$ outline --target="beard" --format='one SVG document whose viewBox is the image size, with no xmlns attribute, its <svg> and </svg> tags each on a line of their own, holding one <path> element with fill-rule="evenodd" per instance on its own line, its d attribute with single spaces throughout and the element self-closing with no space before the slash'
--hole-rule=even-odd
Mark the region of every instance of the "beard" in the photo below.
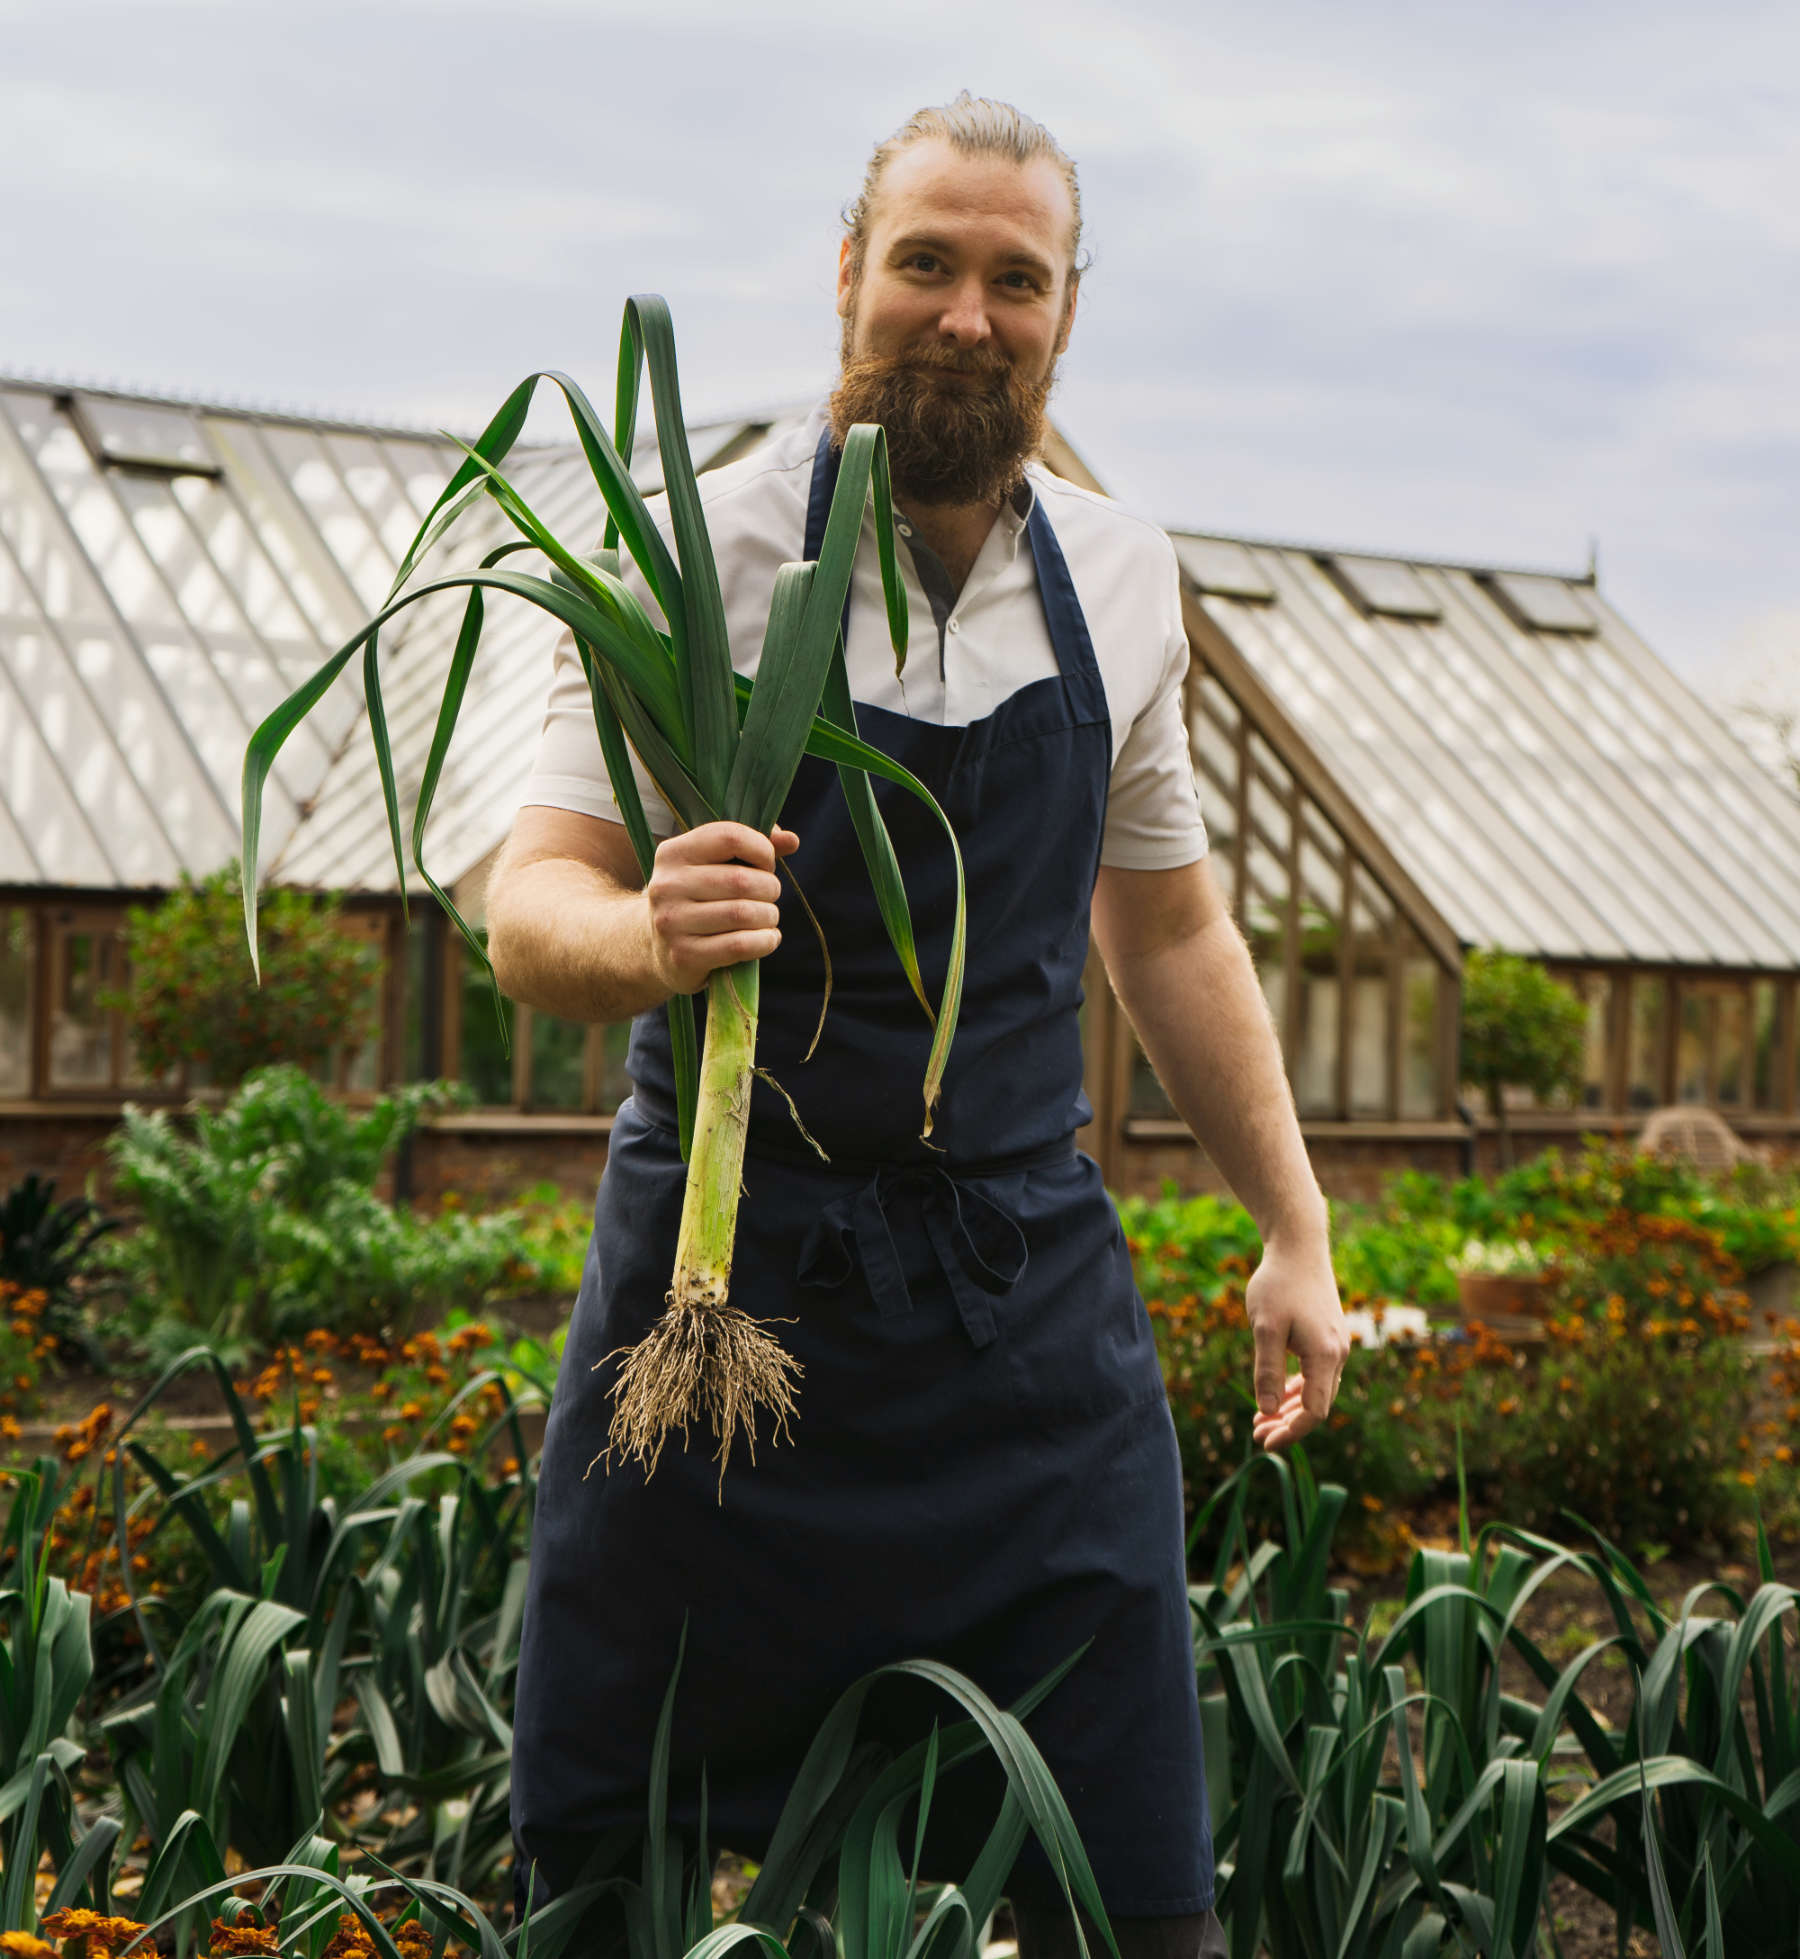
<svg viewBox="0 0 1800 1959">
<path fill-rule="evenodd" d="M 878 423 L 885 429 L 890 470 L 896 497 L 911 506 L 1000 504 L 1020 487 L 1026 462 L 1041 448 L 1056 361 L 1036 381 L 1024 376 L 1007 356 L 991 346 L 962 348 L 931 342 L 898 353 L 853 355 L 850 346 L 853 317 L 845 326 L 841 381 L 829 401 L 833 439 L 840 447 L 853 424 Z"/>
</svg>

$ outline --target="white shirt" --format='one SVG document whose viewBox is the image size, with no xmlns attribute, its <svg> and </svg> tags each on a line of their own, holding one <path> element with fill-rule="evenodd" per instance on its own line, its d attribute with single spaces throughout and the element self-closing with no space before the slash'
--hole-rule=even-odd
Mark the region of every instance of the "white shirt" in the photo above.
<svg viewBox="0 0 1800 1959">
<path fill-rule="evenodd" d="M 1189 660 L 1173 547 L 1160 529 L 1034 464 L 1028 471 L 1029 492 L 1042 501 L 1067 562 L 1091 635 L 1111 721 L 1112 763 L 1101 862 L 1128 869 L 1168 869 L 1198 860 L 1206 850 L 1180 692 Z M 1009 506 L 1001 511 L 944 626 L 943 639 L 909 549 L 897 553 L 910 611 L 905 674 L 896 676 L 880 587 L 872 508 L 867 511 L 855 569 L 846 663 L 854 699 L 940 725 L 965 726 L 987 715 L 1015 691 L 1059 671 L 1038 591 L 1024 514 Z M 734 667 L 748 678 L 756 672 L 776 570 L 802 556 L 812 466 L 826 416 L 820 408 L 803 424 L 779 429 L 753 453 L 698 480 L 723 595 Z M 619 821 L 582 671 L 570 634 L 559 645 L 537 758 L 522 801 Z M 650 828 L 660 840 L 680 827 L 639 766 L 634 771 Z M 629 566 L 628 579 L 656 617 L 654 602 Z M 650 505 L 666 537 L 670 530 L 661 498 Z"/>
</svg>

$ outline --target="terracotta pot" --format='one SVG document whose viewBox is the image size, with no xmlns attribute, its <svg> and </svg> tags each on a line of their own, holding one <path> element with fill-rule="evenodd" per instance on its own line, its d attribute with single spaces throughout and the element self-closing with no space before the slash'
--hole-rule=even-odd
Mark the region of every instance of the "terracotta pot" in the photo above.
<svg viewBox="0 0 1800 1959">
<path fill-rule="evenodd" d="M 1548 1272 L 1528 1275 L 1464 1273 L 1457 1276 L 1460 1311 L 1466 1320 L 1489 1321 L 1510 1318 L 1546 1318 L 1550 1310 L 1552 1279 Z"/>
</svg>

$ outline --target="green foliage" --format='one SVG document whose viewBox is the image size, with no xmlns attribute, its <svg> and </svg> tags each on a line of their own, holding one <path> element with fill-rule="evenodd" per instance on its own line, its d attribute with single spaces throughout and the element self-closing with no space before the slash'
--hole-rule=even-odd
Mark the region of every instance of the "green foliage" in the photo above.
<svg viewBox="0 0 1800 1959">
<path fill-rule="evenodd" d="M 1447 1219 L 1417 1219 L 1393 1213 L 1364 1219 L 1340 1209 L 1334 1234 L 1333 1260 L 1343 1300 L 1356 1307 L 1376 1302 L 1399 1302 L 1440 1309 L 1454 1307 L 1457 1297 L 1456 1277 L 1450 1263 L 1465 1240 Z"/>
<path fill-rule="evenodd" d="M 1576 1091 L 1581 1082 L 1587 1010 L 1579 997 L 1533 961 L 1494 949 L 1471 951 L 1464 963 L 1462 997 L 1461 1066 L 1464 1079 L 1484 1089 L 1493 1115 L 1501 1127 L 1503 1160 L 1510 1160 L 1510 1142 L 1506 1129 L 1504 1090 L 1510 1087 L 1525 1089 L 1541 1101 Z"/>
<path fill-rule="evenodd" d="M 870 502 L 895 660 L 906 648 L 906 602 L 898 571 L 884 432 L 868 424 L 848 431 L 817 563 L 785 565 L 776 579 L 756 683 L 734 675 L 720 589 L 688 445 L 669 308 L 658 295 L 634 295 L 625 305 L 611 436 L 584 392 L 564 373 L 532 373 L 502 403 L 426 516 L 397 570 L 384 607 L 255 729 L 246 752 L 242 795 L 245 929 L 254 954 L 258 930 L 257 873 L 263 790 L 280 748 L 360 651 L 362 684 L 399 881 L 406 882 L 397 780 L 381 690 L 380 633 L 404 608 L 443 591 L 465 592 L 464 612 L 413 814 L 412 861 L 490 975 L 484 945 L 423 864 L 424 833 L 485 627 L 486 594 L 499 590 L 536 606 L 573 631 L 623 822 L 646 876 L 655 849 L 632 778 L 633 751 L 689 829 L 724 816 L 769 830 L 804 754 L 836 763 L 884 927 L 933 1031 L 923 1084 L 927 1133 L 960 1007 L 967 914 L 955 834 L 929 791 L 909 772 L 857 737 L 838 624 Z M 561 391 L 608 518 L 600 551 L 570 548 L 550 531 L 501 471 L 524 427 L 540 379 Z M 957 890 L 948 968 L 935 1012 L 923 987 L 903 880 L 871 778 L 901 786 L 933 815 L 957 862 Z M 471 570 L 420 580 L 421 561 L 466 508 L 490 497 L 518 535 Z M 644 370 L 649 369 L 672 551 L 632 477 L 630 466 Z M 691 998 L 676 994 L 669 1015 L 683 1156 L 693 1144 L 700 1058 Z M 660 629 L 620 575 L 626 555 L 635 564 L 664 618 Z M 548 559 L 548 578 L 501 566 L 524 549 Z M 754 968 L 740 982 L 753 996 Z"/>
<path fill-rule="evenodd" d="M 344 932 L 340 900 L 279 888 L 264 897 L 260 986 L 243 941 L 241 892 L 236 864 L 196 881 L 184 870 L 179 885 L 158 907 L 131 909 L 124 936 L 129 969 L 128 986 L 102 1002 L 126 1013 L 139 1063 L 153 1078 L 185 1064 L 218 1086 L 233 1087 L 254 1069 L 285 1061 L 315 1072 L 335 1049 L 355 1050 L 373 1035 L 378 1019 L 370 990 L 383 962 L 374 945 Z"/>
<path fill-rule="evenodd" d="M 1446 1307 L 1457 1297 L 1451 1263 L 1472 1237 L 1530 1240 L 1561 1276 L 1549 1355 L 1530 1361 L 1484 1330 L 1416 1346 L 1385 1346 L 1352 1356 L 1332 1419 L 1309 1443 L 1319 1474 L 1354 1491 L 1351 1533 L 1365 1550 L 1396 1549 L 1403 1507 L 1451 1487 L 1460 1433 L 1475 1492 L 1522 1526 L 1557 1530 L 1571 1512 L 1629 1546 L 1723 1540 L 1744 1517 L 1769 1452 L 1751 1406 L 1759 1383 L 1735 1337 L 1744 1324 L 1735 1264 L 1710 1219 L 1733 1220 L 1741 1241 L 1755 1218 L 1765 1244 L 1786 1245 L 1789 1219 L 1730 1199 L 1690 1169 L 1594 1145 L 1572 1163 L 1550 1154 L 1493 1181 L 1447 1182 L 1412 1171 L 1392 1180 L 1374 1213 L 1340 1207 L 1334 1259 L 1346 1304 L 1379 1313 L 1385 1301 Z M 1224 1199 L 1125 1199 L 1119 1207 L 1157 1341 L 1191 1499 L 1200 1503 L 1248 1453 L 1253 1347 L 1244 1293 L 1259 1247 L 1248 1215 Z"/>
<path fill-rule="evenodd" d="M 1527 1959 L 1534 1953 L 1549 1867 L 1545 1783 L 1556 1723 L 1538 1751 L 1522 1746 L 1524 1721 L 1500 1696 L 1498 1650 L 1529 1559 L 1504 1549 L 1496 1560 L 1422 1551 L 1415 1560 L 1405 1609 L 1384 1637 L 1351 1636 L 1344 1592 L 1328 1583 L 1330 1544 L 1346 1499 L 1342 1486 L 1315 1485 L 1302 1451 L 1292 1465 L 1271 1457 L 1245 1469 L 1220 1493 L 1227 1519 L 1212 1581 L 1190 1589 L 1221 1866 L 1230 1865 L 1220 1902 L 1233 1959 L 1309 1959 L 1313 1953 L 1481 1953 L 1489 1959 Z M 1284 1528 L 1279 1539 L 1253 1548 L 1247 1530 L 1247 1484 L 1260 1471 L 1276 1484 Z"/>
<path fill-rule="evenodd" d="M 8 1665 L 0 1669 L 0 1747 L 32 1769 L 0 1793 L 12 1928 L 36 1926 L 29 1881 L 46 1849 L 56 1873 L 56 1902 L 107 1905 L 107 1886 L 131 1867 L 138 1918 L 117 1944 L 149 1922 L 192 1950 L 215 1913 L 240 1926 L 280 1925 L 279 1942 L 213 1940 L 213 1951 L 267 1949 L 317 1959 L 344 1912 L 361 1921 L 374 1951 L 426 1959 L 392 1908 L 497 1959 L 588 1950 L 586 1913 L 610 1896 L 639 1959 L 725 1950 L 751 1933 L 715 1924 L 703 1859 L 667 1825 L 673 1680 L 656 1737 L 645 1830 L 600 1858 L 595 1882 L 535 1911 L 527 1928 L 501 1936 L 482 1906 L 508 1890 L 510 1722 L 533 1482 L 514 1462 L 496 1481 L 485 1467 L 488 1440 L 518 1442 L 517 1404 L 492 1372 L 467 1385 L 499 1396 L 488 1431 L 464 1457 L 420 1453 L 337 1495 L 323 1487 L 316 1430 L 301 1422 L 263 1433 L 213 1357 L 197 1350 L 181 1363 L 215 1375 L 235 1440 L 191 1474 L 163 1460 L 141 1434 L 174 1369 L 125 1421 L 85 1503 L 73 1500 L 54 1463 L 22 1482 L 6 1532 L 10 1564 L 33 1582 L 0 1596 Z M 830 1908 L 849 1951 L 885 1959 L 970 1959 L 1018 1849 L 1035 1830 L 1066 1886 L 1104 1929 L 1104 1912 L 1068 1812 L 1022 1722 L 1062 1678 L 1066 1665 L 1005 1712 L 949 1667 L 924 1659 L 881 1669 L 846 1690 L 809 1749 L 741 1919 L 778 1959 L 836 1950 Z M 131 1588 L 114 1614 L 134 1620 L 143 1636 L 141 1674 L 107 1705 L 92 1690 L 87 1598 L 46 1572 L 59 1518 L 102 1513 L 134 1547 L 162 1532 L 184 1534 L 209 1569 L 210 1587 L 194 1611 L 176 1614 Z M 928 1806 L 938 1775 L 983 1749 L 998 1757 L 1009 1786 L 986 1847 L 958 1886 L 921 1887 L 916 1838 L 900 1835 L 912 1801 Z M 958 1718 L 898 1753 L 857 1736 L 863 1707 L 878 1679 L 904 1673 L 937 1687 Z M 108 1813 L 83 1837 L 69 1781 L 84 1774 Z"/>
<path fill-rule="evenodd" d="M 1166 1193 L 1160 1200 L 1123 1199 L 1119 1208 L 1156 1339 L 1190 1496 L 1201 1503 L 1251 1447 L 1253 1343 L 1244 1290 L 1261 1247 L 1254 1225 L 1241 1207 L 1211 1195 L 1184 1199 Z M 1321 1472 L 1357 1491 L 1357 1516 L 1363 1532 L 1380 1536 L 1392 1530 L 1392 1510 L 1442 1483 L 1454 1463 L 1454 1407 L 1463 1373 L 1476 1356 L 1474 1347 L 1452 1348 L 1446 1360 L 1435 1350 L 1384 1346 L 1355 1356 L 1344 1377 L 1333 1417 L 1310 1444 Z M 1336 1254 L 1341 1284 L 1360 1269 L 1372 1272 L 1385 1251 L 1398 1271 L 1410 1271 L 1401 1231 L 1385 1229 L 1340 1241 Z M 1361 1302 L 1346 1282 L 1345 1297 Z"/>
<path fill-rule="evenodd" d="M 1619 1950 L 1656 1915 L 1714 1959 L 1786 1959 L 1800 1914 L 1800 1856 L 1784 1823 L 1800 1758 L 1800 1701 L 1793 1689 L 1799 1593 L 1774 1581 L 1767 1541 L 1758 1539 L 1762 1582 L 1750 1598 L 1722 1581 L 1696 1589 L 1673 1616 L 1660 1608 L 1633 1564 L 1607 1542 L 1580 1553 L 1509 1527 L 1493 1527 L 1459 1550 L 1419 1550 L 1409 1571 L 1404 1608 L 1382 1636 L 1346 1625 L 1344 1596 L 1326 1577 L 1345 1491 L 1313 1482 L 1302 1451 L 1291 1466 L 1271 1459 L 1246 1470 L 1220 1493 L 1221 1547 L 1211 1582 L 1192 1587 L 1203 1712 L 1232 1959 L 1252 1959 L 1260 1933 L 1274 1959 L 1318 1953 L 1524 1955 L 1539 1952 L 1548 1874 L 1572 1878 L 1617 1912 Z M 1589 1581 L 1613 1630 L 1557 1665 L 1522 1630 L 1521 1614 L 1533 1595 L 1561 1572 Z M 1615 1650 L 1639 1683 L 1629 1721 L 1617 1728 L 1583 1697 L 1590 1671 Z M 1247 1495 L 1256 1474 L 1276 1482 L 1283 1524 L 1273 1541 L 1251 1541 Z M 1503 1655 L 1530 1686 L 1502 1680 Z"/>
<path fill-rule="evenodd" d="M 1678 1158 L 1645 1155 L 1589 1136 L 1574 1155 L 1550 1150 L 1493 1178 L 1448 1182 L 1423 1171 L 1407 1171 L 1388 1180 L 1378 1212 L 1379 1221 L 1405 1234 L 1433 1240 L 1448 1230 L 1448 1240 L 1528 1238 L 1553 1246 L 1611 1213 L 1684 1219 L 1716 1235 L 1725 1254 L 1751 1275 L 1783 1261 L 1800 1261 L 1800 1163 L 1777 1169 L 1749 1162 L 1722 1173 L 1704 1173 Z M 1423 1301 L 1424 1292 L 1401 1295 Z"/>
<path fill-rule="evenodd" d="M 1566 1249 L 1545 1354 L 1534 1367 L 1509 1366 L 1472 1377 L 1465 1403 L 1472 1466 L 1511 1520 L 1531 1528 L 1556 1529 L 1576 1519 L 1629 1546 L 1686 1547 L 1703 1538 L 1727 1541 L 1734 1526 L 1747 1518 L 1756 1477 L 1753 1415 L 1762 1371 L 1736 1339 L 1746 1325 L 1736 1268 L 1707 1232 L 1682 1220 L 1618 1212 L 1581 1230 Z"/>
<path fill-rule="evenodd" d="M 394 1152 L 428 1110 L 455 1103 L 459 1091 L 443 1083 L 410 1084 L 382 1097 L 368 1111 L 353 1112 L 292 1065 L 253 1074 L 223 1111 L 199 1111 L 187 1125 L 167 1113 L 128 1106 L 108 1145 L 117 1190 L 141 1220 L 114 1253 L 118 1277 L 134 1304 L 149 1352 L 160 1360 L 202 1338 L 235 1363 L 289 1331 L 320 1325 L 341 1330 L 404 1329 L 414 1312 L 476 1305 L 511 1273 L 522 1249 L 510 1214 L 422 1221 L 379 1200 L 372 1185 Z"/>
<path fill-rule="evenodd" d="M 574 1295 L 579 1289 L 592 1234 L 594 1207 L 592 1197 L 570 1198 L 553 1182 L 543 1180 L 512 1197 L 507 1208 L 517 1214 L 520 1245 L 520 1284 L 545 1293 Z M 444 1192 L 439 1207 L 446 1213 L 463 1211 L 466 1200 L 457 1192 Z"/>
<path fill-rule="evenodd" d="M 0 1199 L 0 1287 L 9 1285 L 26 1294 L 42 1294 L 43 1327 L 60 1340 L 79 1341 L 82 1336 L 77 1293 L 80 1278 L 92 1261 L 98 1241 L 119 1227 L 120 1221 L 104 1212 L 89 1196 L 55 1200 L 55 1182 L 33 1172 L 14 1184 Z"/>
</svg>

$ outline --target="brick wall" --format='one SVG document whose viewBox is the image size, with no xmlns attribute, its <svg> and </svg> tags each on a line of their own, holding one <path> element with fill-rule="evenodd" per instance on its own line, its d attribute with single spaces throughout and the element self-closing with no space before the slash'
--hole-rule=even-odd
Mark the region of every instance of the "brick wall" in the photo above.
<svg viewBox="0 0 1800 1959">
<path fill-rule="evenodd" d="M 117 1122 L 116 1114 L 109 1110 L 35 1109 L 0 1113 L 0 1190 L 9 1187 L 33 1172 L 53 1179 L 62 1198 L 83 1192 L 91 1175 L 95 1178 L 96 1194 L 103 1203 L 109 1194 L 104 1144 Z"/>
<path fill-rule="evenodd" d="M 417 1131 L 411 1142 L 407 1180 L 413 1205 L 424 1213 L 437 1210 L 445 1193 L 456 1193 L 471 1210 L 502 1204 L 533 1185 L 553 1182 L 565 1195 L 592 1201 L 605 1163 L 610 1120 L 606 1118 L 532 1118 L 458 1116 Z"/>
</svg>

